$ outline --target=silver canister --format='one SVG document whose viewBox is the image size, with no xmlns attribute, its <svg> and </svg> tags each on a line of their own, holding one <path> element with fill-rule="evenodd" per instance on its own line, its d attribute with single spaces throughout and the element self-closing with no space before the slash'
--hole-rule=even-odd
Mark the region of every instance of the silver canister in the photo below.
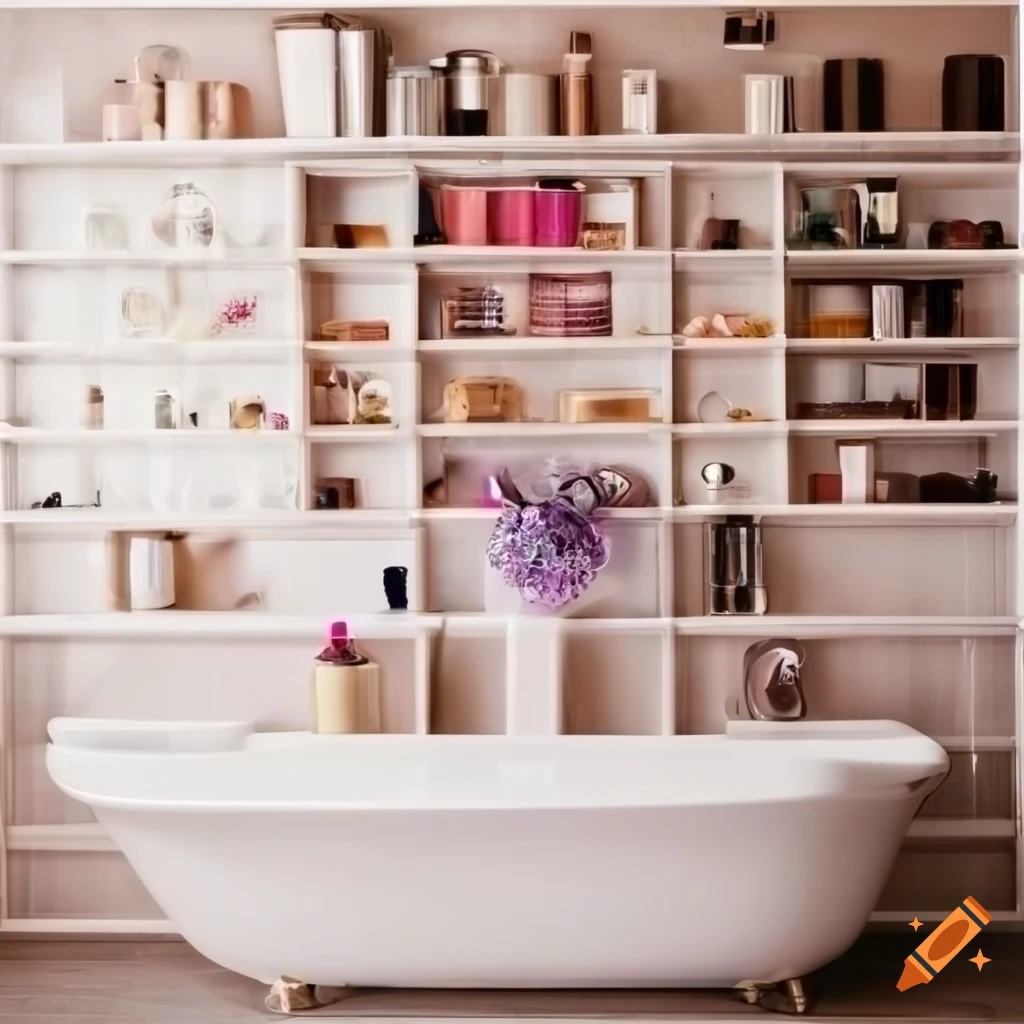
<svg viewBox="0 0 1024 1024">
<path fill-rule="evenodd" d="M 430 66 L 392 67 L 388 72 L 387 91 L 387 136 L 438 136 L 442 134 L 443 124 L 443 80 Z"/>
<path fill-rule="evenodd" d="M 338 33 L 338 136 L 343 137 L 370 137 L 386 135 L 386 102 L 387 73 L 391 55 L 391 39 L 383 30 L 376 28 L 364 28 L 357 25 L 344 25 Z"/>
<path fill-rule="evenodd" d="M 550 136 L 558 134 L 559 116 L 559 75 L 552 75 L 514 72 L 504 74 L 500 108 L 493 134 L 518 137 Z"/>
<path fill-rule="evenodd" d="M 729 516 L 724 523 L 704 523 L 706 601 L 706 613 L 712 615 L 764 615 L 768 607 L 768 595 L 763 572 L 762 528 L 749 516 Z"/>
<path fill-rule="evenodd" d="M 778 134 L 796 131 L 795 116 L 795 96 L 794 79 L 790 76 L 770 74 L 753 74 L 745 76 L 745 133 L 750 134 Z"/>
</svg>

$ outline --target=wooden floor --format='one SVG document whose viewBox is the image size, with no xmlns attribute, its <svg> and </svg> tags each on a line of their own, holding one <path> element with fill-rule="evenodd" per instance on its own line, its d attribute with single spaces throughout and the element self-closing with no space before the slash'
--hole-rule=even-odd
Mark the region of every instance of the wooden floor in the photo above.
<svg viewBox="0 0 1024 1024">
<path fill-rule="evenodd" d="M 284 1019 L 264 1008 L 265 987 L 216 967 L 182 942 L 136 941 L 94 941 L 63 942 L 0 940 L 0 1024 L 102 1024 L 231 1024 Z M 990 961 L 980 973 L 963 953 L 930 984 L 901 994 L 894 988 L 905 957 L 914 946 L 913 934 L 871 936 L 860 941 L 850 953 L 818 973 L 809 983 L 815 1003 L 805 1021 L 828 1020 L 991 1020 L 1024 1022 L 1024 935 L 990 934 L 979 944 Z M 785 1021 L 785 1017 L 742 1004 L 730 992 L 632 993 L 515 993 L 364 990 L 316 1015 L 372 1020 L 377 1024 L 387 1020 L 500 1019 L 611 1018 L 697 1024 L 701 1021 Z"/>
</svg>

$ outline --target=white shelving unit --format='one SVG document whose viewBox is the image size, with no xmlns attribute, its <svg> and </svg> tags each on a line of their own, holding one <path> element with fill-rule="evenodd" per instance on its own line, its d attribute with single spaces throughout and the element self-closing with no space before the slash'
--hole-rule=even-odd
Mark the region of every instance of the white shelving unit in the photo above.
<svg viewBox="0 0 1024 1024">
<path fill-rule="evenodd" d="M 603 0 L 567 0 L 554 9 L 533 0 L 361 0 L 349 5 L 392 31 L 402 63 L 419 63 L 457 45 L 489 47 L 526 69 L 536 40 L 586 23 L 597 37 L 602 117 L 613 117 L 619 70 L 645 52 L 678 90 L 703 88 L 704 106 L 669 111 L 666 135 L 522 138 L 282 139 L 269 12 L 309 6 L 284 0 L 0 0 L 0 35 L 10 67 L 0 84 L 17 84 L 21 58 L 63 64 L 68 137 L 95 137 L 101 84 L 123 73 L 117 18 L 131 9 L 144 36 L 182 44 L 205 75 L 245 80 L 260 103 L 261 139 L 137 144 L 0 140 L 0 932 L 95 934 L 170 930 L 102 829 L 52 788 L 43 770 L 44 724 L 53 714 L 250 718 L 278 728 L 305 727 L 305 674 L 327 619 L 342 616 L 383 671 L 385 727 L 394 732 L 515 732 L 524 638 L 518 607 L 486 582 L 484 547 L 498 510 L 468 501 L 434 508 L 423 497 L 445 460 L 479 476 L 501 461 L 520 471 L 550 457 L 631 467 L 653 485 L 653 507 L 601 513 L 613 559 L 587 596 L 560 618 L 551 684 L 563 695 L 563 732 L 720 732 L 726 698 L 739 692 L 742 651 L 758 638 L 797 637 L 809 650 L 804 682 L 813 717 L 896 717 L 936 737 L 953 756 L 952 777 L 913 829 L 874 920 L 884 924 L 942 917 L 969 879 L 1001 927 L 1023 924 L 1024 538 L 1017 506 L 1022 463 L 1021 250 L 816 252 L 786 249 L 793 185 L 809 179 L 897 175 L 914 218 L 995 218 L 1020 242 L 1024 214 L 1019 124 L 1000 134 L 902 130 L 936 122 L 934 96 L 915 84 L 956 49 L 1002 53 L 1019 23 L 1016 0 L 974 5 L 962 0 L 851 0 L 839 11 L 820 0 L 777 3 L 802 50 L 829 57 L 836 33 L 895 68 L 890 133 L 738 135 L 742 73 L 768 64 L 732 64 L 719 80 L 721 12 L 687 0 L 646 0 L 639 10 Z M 639 249 L 606 254 L 573 249 L 413 246 L 420 175 L 453 179 L 563 175 L 640 181 Z M 839 341 L 799 336 L 792 314 L 798 281 L 964 278 L 967 337 Z M 872 360 L 978 362 L 979 412 L 971 421 L 801 420 L 798 402 L 831 400 L 829 367 Z M 807 477 L 834 471 L 834 440 L 873 436 L 895 470 L 968 472 L 985 463 L 1000 475 L 996 505 L 809 505 Z M 771 615 L 725 618 L 703 614 L 702 526 L 726 515 L 754 515 L 763 523 Z M 178 610 L 129 613 L 108 611 L 104 546 L 110 531 L 180 534 Z M 524 316 L 528 273 L 611 271 L 614 336 L 595 339 L 529 337 Z M 201 340 L 167 323 L 163 339 L 125 338 L 119 321 L 120 294 L 133 286 L 208 312 L 228 295 L 259 294 L 261 317 L 254 333 Z M 395 424 L 365 428 L 311 423 L 310 364 L 330 362 L 378 373 L 393 385 Z M 483 277 L 503 285 L 520 330 L 504 339 L 442 339 L 430 316 L 444 287 Z M 164 190 L 191 180 L 217 204 L 225 243 L 200 254 L 160 248 L 147 223 Z M 446 424 L 433 417 L 449 378 L 498 373 L 523 383 L 531 422 Z M 558 387 L 658 386 L 664 413 L 659 423 L 592 425 L 554 423 Z M 385 223 L 389 248 L 351 250 L 308 248 L 306 223 L 329 211 L 334 219 Z M 688 339 L 681 332 L 691 317 L 722 311 L 770 316 L 776 333 L 764 339 Z M 693 251 L 693 228 L 713 191 L 716 216 L 740 219 L 750 246 L 733 253 Z M 82 208 L 115 205 L 130 224 L 131 247 L 113 253 L 85 248 Z M 252 392 L 289 417 L 289 429 L 249 435 L 227 429 L 227 399 Z M 315 340 L 321 321 L 388 318 L 387 344 L 332 344 Z M 197 430 L 154 430 L 151 393 L 166 386 L 201 415 Z M 733 464 L 750 498 L 711 506 L 698 471 L 709 460 Z M 695 402 L 715 389 L 764 418 L 753 423 L 701 424 Z M 315 481 L 339 476 L 357 480 L 357 509 L 315 511 Z M 388 612 L 380 580 L 390 564 L 409 568 L 409 611 Z M 106 428 L 84 430 L 78 416 L 86 385 L 105 388 Z M 94 41 L 96 70 L 66 65 L 81 36 Z M 928 61 L 904 54 L 899 25 L 917 26 Z M 99 488 L 101 507 L 31 508 L 56 489 L 68 504 L 88 506 Z"/>
</svg>

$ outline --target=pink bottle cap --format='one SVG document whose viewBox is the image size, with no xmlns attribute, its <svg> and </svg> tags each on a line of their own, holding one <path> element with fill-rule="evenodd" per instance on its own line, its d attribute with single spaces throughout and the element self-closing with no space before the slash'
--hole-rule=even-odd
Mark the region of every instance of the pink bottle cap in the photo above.
<svg viewBox="0 0 1024 1024">
<path fill-rule="evenodd" d="M 348 630 L 346 621 L 336 621 L 331 623 L 329 634 L 329 638 L 332 645 L 343 644 L 347 642 L 348 638 Z"/>
</svg>

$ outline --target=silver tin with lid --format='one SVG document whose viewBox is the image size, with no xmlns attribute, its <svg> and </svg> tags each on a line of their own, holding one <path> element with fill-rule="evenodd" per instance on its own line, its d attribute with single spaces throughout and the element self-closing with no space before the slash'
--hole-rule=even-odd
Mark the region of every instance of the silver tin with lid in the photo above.
<svg viewBox="0 0 1024 1024">
<path fill-rule="evenodd" d="M 387 135 L 392 136 L 438 136 L 442 134 L 443 120 L 443 82 L 438 72 L 428 66 L 391 67 L 388 73 L 387 90 Z"/>
<path fill-rule="evenodd" d="M 559 76 L 555 75 L 514 72 L 502 75 L 501 105 L 493 133 L 509 136 L 524 137 L 557 135 L 559 127 Z"/>
</svg>

